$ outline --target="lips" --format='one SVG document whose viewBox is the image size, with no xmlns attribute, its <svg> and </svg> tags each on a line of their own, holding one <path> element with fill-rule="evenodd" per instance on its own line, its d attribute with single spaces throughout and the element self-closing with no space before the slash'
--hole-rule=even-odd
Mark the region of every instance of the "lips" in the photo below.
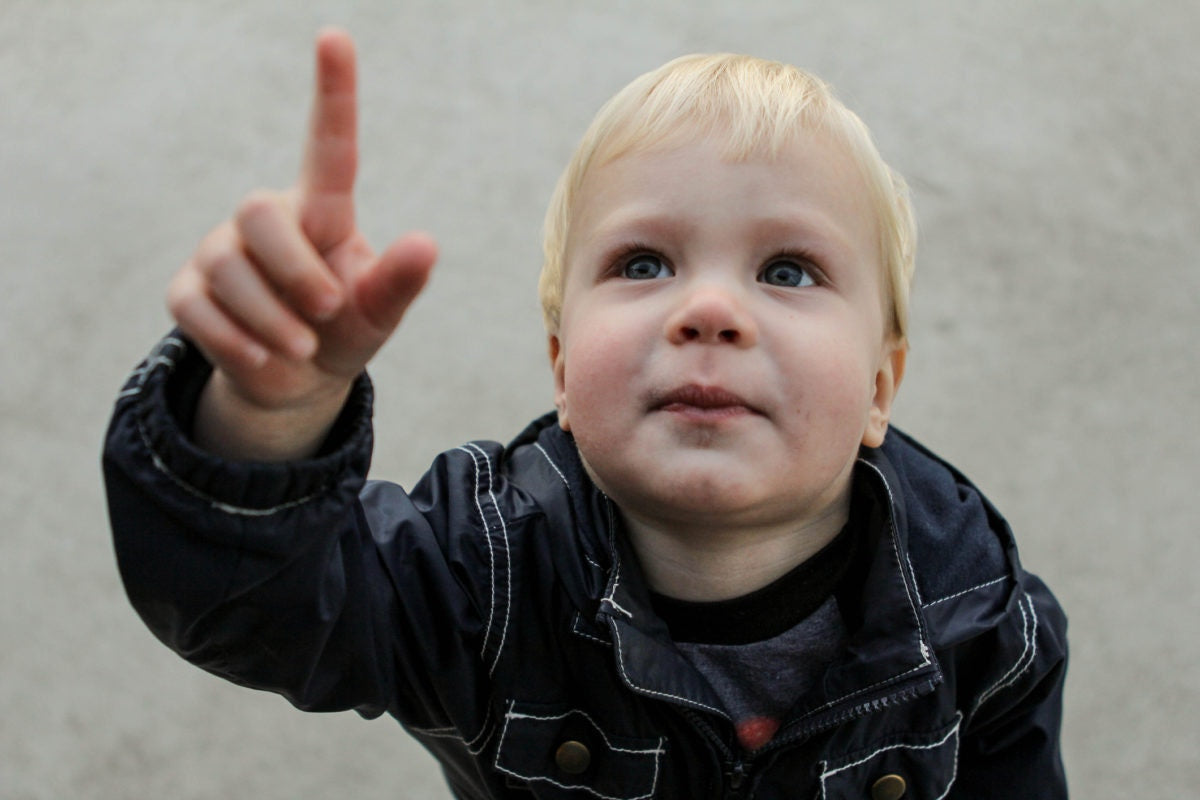
<svg viewBox="0 0 1200 800">
<path fill-rule="evenodd" d="M 650 406 L 652 410 L 683 412 L 704 415 L 727 415 L 737 413 L 747 413 L 760 414 L 761 412 L 739 395 L 721 387 L 690 384 L 655 395 Z"/>
</svg>

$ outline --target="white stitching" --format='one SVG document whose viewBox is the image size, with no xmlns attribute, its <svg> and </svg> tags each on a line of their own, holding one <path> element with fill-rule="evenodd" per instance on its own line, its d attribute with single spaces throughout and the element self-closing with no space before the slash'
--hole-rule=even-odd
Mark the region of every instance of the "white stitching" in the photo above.
<svg viewBox="0 0 1200 800">
<path fill-rule="evenodd" d="M 488 495 L 495 510 L 500 523 L 504 546 L 506 587 L 505 592 L 504 621 L 495 656 L 489 670 L 489 676 L 493 673 L 497 665 L 506 642 L 507 630 L 511 616 L 512 598 L 512 561 L 506 522 L 500 508 L 493 490 L 495 481 L 490 458 L 482 448 L 472 443 L 469 446 L 478 451 L 483 457 L 487 466 L 488 474 Z"/>
<path fill-rule="evenodd" d="M 239 506 L 221 501 L 192 485 L 174 472 L 153 446 L 149 435 L 139 415 L 136 419 L 136 427 L 141 441 L 148 453 L 155 468 L 183 491 L 207 503 L 216 510 L 233 516 L 264 517 L 305 504 L 324 494 L 325 488 L 303 497 L 267 508 L 252 508 Z M 162 354 L 162 350 L 169 346 L 176 346 L 182 351 L 186 350 L 185 343 L 176 338 L 168 337 L 162 341 L 140 369 L 135 370 L 130 379 L 137 374 L 139 382 L 137 388 L 122 392 L 121 397 L 140 393 L 151 372 L 161 366 L 172 371 L 177 363 L 174 357 Z"/>
<path fill-rule="evenodd" d="M 609 596 L 602 599 L 602 603 L 606 604 L 615 611 L 620 613 L 631 620 L 634 618 L 632 613 L 621 606 L 614 600 L 612 596 Z M 616 586 L 619 581 L 614 581 L 613 590 L 615 593 Z"/>
<path fill-rule="evenodd" d="M 906 550 L 905 553 L 905 559 L 908 565 L 909 572 L 913 577 L 913 589 L 916 595 L 917 604 L 924 606 L 924 604 L 917 579 L 916 571 L 912 564 L 910 551 Z M 890 487 L 889 489 L 889 499 L 890 497 Z"/>
<path fill-rule="evenodd" d="M 1028 593 L 1023 593 L 1031 614 L 1026 615 L 1024 606 L 1018 601 L 1018 607 L 1022 615 L 1023 626 L 1024 648 L 1017 660 L 999 680 L 982 693 L 972 709 L 972 715 L 988 700 L 997 693 L 1010 686 L 1026 671 L 1031 667 L 1036 658 L 1036 642 L 1038 619 L 1032 600 Z M 1026 654 L 1029 658 L 1026 663 Z"/>
<path fill-rule="evenodd" d="M 464 740 L 464 746 L 471 755 L 476 756 L 480 754 L 495 731 L 495 727 L 492 723 L 492 706 L 489 704 L 479 733 L 469 741 Z"/>
<path fill-rule="evenodd" d="M 1030 602 L 1030 614 L 1026 614 L 1024 605 L 1018 599 L 1018 605 L 1022 618 L 1022 632 L 1024 647 L 1018 658 L 1005 674 L 981 694 L 975 705 L 976 710 L 993 695 L 1009 685 L 1032 664 L 1033 656 L 1031 649 L 1035 651 L 1037 619 L 1028 594 L 1024 594 L 1026 600 Z M 1027 653 L 1029 657 L 1029 664 L 1021 666 L 1026 660 Z"/>
<path fill-rule="evenodd" d="M 469 754 L 473 756 L 478 756 L 486 745 L 494 731 L 494 726 L 489 726 L 492 710 L 488 705 L 483 725 L 479 733 L 470 741 L 465 740 L 457 728 L 453 727 L 431 728 L 421 728 L 401 723 L 404 728 L 411 733 L 425 735 L 434 738 L 440 738 L 455 739 L 462 743 Z"/>
<path fill-rule="evenodd" d="M 558 476 L 570 495 L 571 492 L 571 486 L 564 474 L 549 454 L 540 443 L 534 443 L 534 447 L 540 452 Z M 603 572 L 604 568 L 588 555 L 587 553 L 583 553 L 583 557 L 586 562 L 599 571 Z"/>
<path fill-rule="evenodd" d="M 895 528 L 894 513 L 895 506 L 894 497 L 890 485 L 881 470 L 863 459 L 859 462 L 874 470 L 879 476 L 888 493 L 889 507 L 893 513 L 889 515 L 889 531 L 891 535 L 893 550 L 897 560 L 897 566 L 901 566 L 899 562 L 899 555 L 900 551 L 898 539 Z M 922 634 L 921 621 L 916 604 L 914 604 L 912 594 L 909 590 L 909 580 L 904 580 L 903 567 L 901 567 L 902 580 L 914 619 L 917 624 L 918 636 L 920 649 L 924 658 L 924 665 L 929 663 L 929 655 L 927 646 Z M 915 583 L 915 573 L 911 573 L 913 577 Z"/>
<path fill-rule="evenodd" d="M 496 615 L 496 568 L 494 548 L 491 537 L 488 522 L 479 499 L 480 493 L 480 473 L 478 460 L 473 452 L 465 446 L 459 446 L 457 449 L 467 454 L 472 460 L 475 477 L 475 485 L 473 497 L 476 508 L 479 515 L 489 555 L 489 596 L 490 608 L 481 646 L 480 655 L 480 660 L 486 662 L 488 646 L 493 622 Z"/>
<path fill-rule="evenodd" d="M 602 645 L 611 647 L 612 643 L 592 634 L 586 632 L 577 628 L 573 628 L 572 632 L 582 638 L 598 643 Z"/>
<path fill-rule="evenodd" d="M 615 538 L 615 523 L 613 513 L 613 506 L 606 496 L 606 505 L 608 528 L 608 535 L 610 542 L 611 555 L 613 560 L 612 578 L 607 595 L 601 600 L 601 604 L 606 603 L 614 610 L 624 615 L 631 620 L 634 619 L 634 615 L 615 602 L 615 594 L 620 583 L 621 569 L 621 561 Z"/>
<path fill-rule="evenodd" d="M 621 644 L 619 627 L 614 621 L 609 623 L 613 635 L 618 667 L 622 677 L 629 686 L 644 694 L 676 700 L 686 705 L 703 709 L 729 720 L 726 712 L 691 699 L 646 688 L 634 683 L 626 671 Z M 612 598 L 619 583 L 621 569 L 621 560 L 615 537 L 615 522 L 611 500 L 607 502 L 608 535 L 610 543 L 611 556 L 613 560 L 612 577 L 612 584 L 609 594 L 601 602 L 607 602 L 611 607 L 632 619 L 633 615 L 616 603 Z"/>
<path fill-rule="evenodd" d="M 608 749 L 613 751 L 634 754 L 661 754 L 665 751 L 662 748 L 663 739 L 659 738 L 659 745 L 654 748 L 635 749 L 618 747 L 612 744 L 599 724 L 586 712 L 581 709 L 572 709 L 556 715 L 538 715 L 515 712 L 515 700 L 510 705 L 510 711 L 506 713 L 506 719 L 528 719 L 544 721 L 563 719 L 573 714 L 580 715 L 588 721 L 601 737 Z"/>
<path fill-rule="evenodd" d="M 986 582 L 947 596 L 926 603 L 923 607 L 928 608 L 933 606 L 962 596 L 967 594 L 993 585 L 1007 580 L 1008 576 L 1005 575 Z"/>
<path fill-rule="evenodd" d="M 187 493 L 207 503 L 216 510 L 232 515 L 250 517 L 264 517 L 308 503 L 324 493 L 324 489 L 298 499 L 267 508 L 259 509 L 236 506 L 216 499 L 188 483 L 172 472 L 166 463 L 152 447 L 148 435 L 140 421 L 137 425 L 139 435 L 151 458 L 153 465 L 178 487 Z"/>
<path fill-rule="evenodd" d="M 480 731 L 480 736 L 486 733 L 487 735 L 480 740 L 478 737 L 470 743 L 464 742 L 468 753 L 473 756 L 479 756 L 486 747 L 491 737 L 495 732 L 495 726 L 491 726 Z M 471 745 L 478 740 L 478 745 L 474 747 Z"/>
<path fill-rule="evenodd" d="M 943 745 L 952 737 L 956 735 L 960 727 L 962 716 L 962 712 L 957 712 L 955 723 L 943 738 L 933 743 L 922 745 L 915 745 L 904 743 L 898 743 L 877 749 L 866 756 L 856 761 L 848 763 L 834 769 L 822 773 L 822 778 L 830 777 L 838 773 L 865 763 L 884 752 L 897 749 L 928 750 L 937 748 Z"/>
<path fill-rule="evenodd" d="M 507 526 L 493 490 L 495 481 L 490 458 L 484 450 L 474 443 L 469 443 L 467 446 L 479 452 L 483 458 L 487 467 L 488 479 L 488 495 L 500 523 L 504 546 L 506 585 L 506 590 L 504 610 L 504 621 L 495 655 L 489 668 L 489 676 L 494 673 L 506 641 L 507 630 L 511 614 L 512 596 L 512 563 L 508 537 Z M 485 520 L 485 532 L 488 526 Z"/>
<path fill-rule="evenodd" d="M 495 768 L 499 771 L 522 780 L 544 782 L 566 790 L 582 790 L 604 800 L 643 800 L 654 796 L 660 772 L 661 757 L 665 752 L 665 737 L 659 737 L 656 747 L 648 749 L 619 748 L 612 745 L 602 728 L 585 711 L 574 709 L 555 716 L 538 716 L 514 712 L 515 701 L 510 701 L 509 710 L 505 715 L 505 722 L 497 748 Z M 509 724 L 514 719 L 529 719 L 547 721 L 565 718 L 572 714 L 578 714 L 584 717 L 597 732 L 611 751 L 639 755 L 653 755 L 654 771 L 649 791 L 645 794 L 633 796 L 616 796 L 604 794 L 589 786 L 564 784 L 546 776 L 530 776 L 521 774 L 512 769 L 501 764 L 500 759 L 503 754 L 503 743 L 506 736 Z"/>
<path fill-rule="evenodd" d="M 574 616 L 571 628 L 572 632 L 581 637 L 601 644 L 610 647 L 612 646 L 612 642 L 586 631 L 581 628 L 582 620 L 582 615 L 577 611 Z"/>
<path fill-rule="evenodd" d="M 654 760 L 654 773 L 652 779 L 651 787 L 649 793 L 645 796 L 651 797 L 655 794 L 661 766 L 661 755 L 665 754 L 665 747 L 666 741 L 665 737 L 659 737 L 656 749 L 656 754 Z"/>
<path fill-rule="evenodd" d="M 164 354 L 166 347 L 175 347 L 180 351 L 178 355 L 183 355 L 186 351 L 187 347 L 185 342 L 175 337 L 168 336 L 158 342 L 148 356 L 136 367 L 130 372 L 125 381 L 126 384 L 136 379 L 137 385 L 122 391 L 118 394 L 118 399 L 135 396 L 141 392 L 148 376 L 155 368 L 162 366 L 172 371 L 177 363 L 176 356 L 169 356 Z"/>
<path fill-rule="evenodd" d="M 476 508 L 479 514 L 489 553 L 489 561 L 490 583 L 489 598 L 491 605 L 483 639 L 480 655 L 481 660 L 486 661 L 487 644 L 490 636 L 491 627 L 495 612 L 496 585 L 495 564 L 495 557 L 491 540 L 489 533 L 487 520 L 479 500 L 480 475 L 478 462 L 473 452 L 460 445 L 457 449 L 467 454 L 472 460 L 475 476 L 475 489 L 473 495 Z"/>
<path fill-rule="evenodd" d="M 961 743 L 961 736 L 956 735 L 954 742 L 954 752 L 952 773 L 944 791 L 936 800 L 944 800 L 949 794 L 957 779 L 957 772 L 959 760 L 959 755 Z M 958 728 L 962 720 L 962 711 L 957 712 L 958 720 L 955 727 Z"/>
<path fill-rule="evenodd" d="M 676 700 L 688 706 L 702 708 L 726 719 L 731 719 L 725 711 L 688 698 L 654 690 L 635 684 L 628 675 L 625 668 L 619 630 L 618 626 L 614 624 L 611 627 L 615 640 L 615 650 L 618 666 L 622 677 L 628 685 L 640 692 L 648 695 Z"/>
<path fill-rule="evenodd" d="M 557 474 L 564 485 L 570 493 L 571 486 L 564 474 L 550 456 L 540 443 L 535 443 L 534 446 L 544 457 Z"/>
<path fill-rule="evenodd" d="M 896 564 L 901 573 L 901 577 L 917 628 L 918 648 L 922 658 L 921 662 L 909 669 L 874 684 L 839 697 L 811 711 L 810 715 L 824 710 L 846 700 L 902 678 L 931 664 L 929 647 L 924 638 L 919 613 L 908 588 L 908 581 L 904 579 L 904 569 L 900 561 L 898 540 L 893 520 L 889 514 L 889 530 Z M 888 492 L 889 505 L 894 512 L 895 507 L 890 485 L 881 470 L 862 459 L 858 461 L 878 474 Z"/>
<path fill-rule="evenodd" d="M 826 797 L 826 780 L 839 773 L 863 764 L 867 762 L 884 752 L 897 749 L 920 750 L 932 750 L 942 746 L 953 737 L 955 741 L 954 760 L 954 770 L 945 791 L 937 800 L 944 800 L 956 779 L 957 774 L 958 752 L 960 739 L 958 735 L 962 720 L 962 713 L 957 711 L 955 722 L 950 731 L 939 741 L 924 745 L 914 745 L 901 743 L 879 748 L 863 758 L 841 766 L 835 769 L 822 772 L 820 777 L 821 787 L 821 797 Z M 822 761 L 823 767 L 828 765 L 828 761 Z"/>
</svg>

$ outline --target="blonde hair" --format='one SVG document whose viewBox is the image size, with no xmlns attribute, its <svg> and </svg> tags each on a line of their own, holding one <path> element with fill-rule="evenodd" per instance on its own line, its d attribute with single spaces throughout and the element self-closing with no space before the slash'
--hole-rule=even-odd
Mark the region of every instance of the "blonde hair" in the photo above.
<svg viewBox="0 0 1200 800">
<path fill-rule="evenodd" d="M 684 132 L 692 135 L 718 133 L 727 139 L 727 157 L 738 160 L 760 153 L 773 154 L 793 140 L 798 131 L 824 132 L 845 146 L 862 173 L 877 212 L 884 283 L 892 332 L 902 344 L 907 340 L 909 293 L 915 262 L 916 226 L 905 181 L 883 161 L 865 124 L 836 98 L 827 83 L 791 65 L 733 54 L 683 56 L 635 79 L 601 107 L 559 180 L 546 214 L 543 245 L 544 260 L 538 286 L 547 332 L 558 333 L 566 269 L 565 254 L 572 218 L 582 185 L 591 170 L 631 152 L 650 148 Z"/>
</svg>

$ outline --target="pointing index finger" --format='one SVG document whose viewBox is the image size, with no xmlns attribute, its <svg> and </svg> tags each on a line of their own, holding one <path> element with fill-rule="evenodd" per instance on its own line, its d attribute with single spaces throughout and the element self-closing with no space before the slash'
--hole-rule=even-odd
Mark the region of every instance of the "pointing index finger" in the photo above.
<svg viewBox="0 0 1200 800">
<path fill-rule="evenodd" d="M 354 43 L 348 34 L 341 30 L 325 29 L 319 35 L 316 44 L 316 71 L 313 103 L 299 186 L 299 209 L 302 228 L 319 251 L 326 251 L 348 237 L 354 230 L 353 190 L 357 163 L 356 71 Z"/>
</svg>

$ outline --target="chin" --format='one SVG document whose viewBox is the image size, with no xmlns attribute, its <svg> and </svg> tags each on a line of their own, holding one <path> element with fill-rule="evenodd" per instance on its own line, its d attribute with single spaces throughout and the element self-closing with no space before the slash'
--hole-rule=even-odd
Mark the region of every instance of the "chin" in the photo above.
<svg viewBox="0 0 1200 800">
<path fill-rule="evenodd" d="M 731 481 L 724 475 L 693 475 L 675 477 L 663 483 L 648 482 L 624 492 L 622 486 L 609 494 L 619 506 L 630 508 L 640 515 L 668 518 L 681 522 L 703 526 L 719 523 L 725 525 L 754 523 L 768 513 L 767 509 L 773 505 L 761 492 L 761 484 L 744 485 Z"/>
</svg>

